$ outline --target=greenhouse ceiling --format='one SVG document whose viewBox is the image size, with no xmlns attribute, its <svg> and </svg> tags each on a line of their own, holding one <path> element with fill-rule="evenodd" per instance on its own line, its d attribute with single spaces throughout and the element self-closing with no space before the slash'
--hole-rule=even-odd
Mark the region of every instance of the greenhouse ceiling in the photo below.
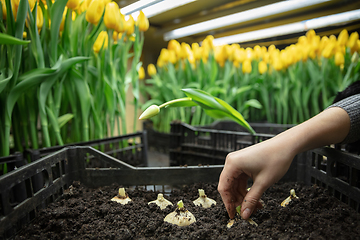
<svg viewBox="0 0 360 240">
<path fill-rule="evenodd" d="M 132 14 L 136 18 L 136 10 L 142 9 L 149 19 L 151 28 L 146 34 L 146 42 L 155 48 L 163 48 L 170 39 L 175 39 L 181 42 L 200 42 L 209 34 L 214 36 L 215 40 L 219 39 L 219 43 L 239 43 L 243 46 L 253 46 L 257 44 L 268 46 L 272 44 L 279 46 L 293 43 L 310 28 L 314 28 L 319 35 L 337 35 L 343 28 L 347 28 L 349 32 L 360 30 L 360 1 L 348 0 L 292 0 L 286 1 L 270 0 L 154 0 L 120 0 L 118 3 L 124 14 Z M 166 6 L 163 11 L 161 4 Z"/>
</svg>

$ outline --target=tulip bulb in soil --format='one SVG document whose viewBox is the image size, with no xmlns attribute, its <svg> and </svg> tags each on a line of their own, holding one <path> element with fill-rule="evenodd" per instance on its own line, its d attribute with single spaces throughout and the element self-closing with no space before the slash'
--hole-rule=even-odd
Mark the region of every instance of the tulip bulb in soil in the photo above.
<svg viewBox="0 0 360 240">
<path fill-rule="evenodd" d="M 172 212 L 165 217 L 164 221 L 173 224 L 180 226 L 187 226 L 197 221 L 196 220 L 194 216 L 194 215 L 184 208 L 182 199 L 177 204 L 177 209 L 173 212 Z"/>
<path fill-rule="evenodd" d="M 119 190 L 118 195 L 112 198 L 111 201 L 114 201 L 120 203 L 124 205 L 131 201 L 131 200 L 125 192 L 125 189 L 123 188 L 119 188 Z"/>
<path fill-rule="evenodd" d="M 290 191 L 290 196 L 285 199 L 281 204 L 281 206 L 285 207 L 286 206 L 290 203 L 292 199 L 300 199 L 296 196 L 295 191 L 296 190 L 292 189 Z"/>
<path fill-rule="evenodd" d="M 235 221 L 239 220 L 235 218 L 234 219 L 230 219 L 227 225 L 227 228 L 231 228 L 235 222 Z M 245 221 L 247 221 L 252 225 L 258 226 L 258 224 L 250 218 Z M 237 208 L 236 206 L 236 210 L 238 214 L 240 217 L 241 219 L 241 206 L 240 204 Z"/>
<path fill-rule="evenodd" d="M 159 206 L 161 210 L 165 209 L 168 205 L 173 205 L 172 203 L 163 197 L 163 194 L 159 193 L 156 200 L 152 201 L 149 202 L 148 205 L 152 204 L 153 203 L 154 203 Z"/>
<path fill-rule="evenodd" d="M 197 190 L 199 191 L 199 198 L 193 201 L 193 203 L 197 206 L 202 206 L 204 208 L 209 208 L 213 205 L 212 204 L 216 205 L 216 201 L 207 197 L 205 194 L 204 190 L 202 189 Z"/>
</svg>

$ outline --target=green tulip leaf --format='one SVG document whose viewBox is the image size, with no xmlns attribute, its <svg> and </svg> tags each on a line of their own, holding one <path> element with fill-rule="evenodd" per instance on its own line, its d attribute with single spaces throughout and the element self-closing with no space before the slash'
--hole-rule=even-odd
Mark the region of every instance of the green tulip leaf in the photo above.
<svg viewBox="0 0 360 240">
<path fill-rule="evenodd" d="M 0 95 L 1 93 L 5 88 L 6 87 L 8 82 L 9 82 L 13 75 L 12 71 L 9 69 L 7 69 L 8 71 L 7 78 L 6 75 L 6 69 L 4 69 L 0 70 Z"/>
<path fill-rule="evenodd" d="M 224 110 L 224 108 L 217 102 L 213 96 L 206 92 L 198 89 L 182 89 L 183 92 L 194 101 L 198 103 L 202 108 L 211 109 L 220 109 Z"/>
<path fill-rule="evenodd" d="M 249 107 L 258 108 L 256 109 L 260 109 L 262 108 L 262 104 L 257 100 L 255 99 L 251 99 L 245 102 L 245 106 Z"/>
<path fill-rule="evenodd" d="M 1 45 L 5 44 L 18 45 L 25 45 L 30 43 L 30 41 L 28 40 L 22 40 L 12 36 L 4 33 L 0 33 L 0 43 Z"/>
<path fill-rule="evenodd" d="M 63 115 L 59 117 L 58 118 L 58 124 L 60 128 L 62 127 L 68 122 L 72 119 L 74 118 L 74 114 L 73 114 L 68 113 Z"/>
<path fill-rule="evenodd" d="M 252 129 L 252 128 L 240 113 L 227 103 L 221 99 L 217 98 L 215 98 L 223 107 L 227 109 L 227 113 L 232 116 L 231 117 L 231 118 L 241 125 L 245 127 L 249 132 L 254 133 L 256 132 Z"/>
</svg>

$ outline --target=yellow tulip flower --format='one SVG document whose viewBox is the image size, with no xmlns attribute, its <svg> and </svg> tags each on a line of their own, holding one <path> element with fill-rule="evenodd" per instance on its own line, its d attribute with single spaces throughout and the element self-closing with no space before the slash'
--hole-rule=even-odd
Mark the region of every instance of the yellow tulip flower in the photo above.
<svg viewBox="0 0 360 240">
<path fill-rule="evenodd" d="M 344 56 L 344 55 L 341 51 L 337 51 L 335 54 L 335 63 L 338 67 L 339 66 L 343 65 L 345 61 Z"/>
<path fill-rule="evenodd" d="M 117 30 L 119 28 L 118 26 L 121 20 L 120 17 L 120 10 L 118 5 L 114 2 L 109 2 L 111 3 L 107 3 L 105 7 L 104 22 L 104 23 L 108 30 L 109 29 Z"/>
<path fill-rule="evenodd" d="M 280 58 L 280 53 L 278 53 L 276 52 L 272 57 L 272 65 L 275 70 L 279 71 L 283 68 L 283 64 Z"/>
<path fill-rule="evenodd" d="M 176 54 L 174 50 L 168 50 L 169 52 L 169 62 L 172 62 L 170 63 L 174 64 L 178 61 L 177 60 Z"/>
<path fill-rule="evenodd" d="M 38 4 L 37 7 L 37 28 L 40 29 L 42 28 L 44 22 L 44 18 L 42 10 L 40 6 Z"/>
<path fill-rule="evenodd" d="M 80 7 L 78 9 L 78 14 L 82 14 L 81 13 L 86 11 L 89 7 L 89 6 L 92 1 L 93 0 L 84 0 L 80 5 Z"/>
<path fill-rule="evenodd" d="M 68 0 L 67 4 L 66 5 L 67 7 L 73 10 L 75 10 L 80 6 L 81 0 Z"/>
<path fill-rule="evenodd" d="M 101 18 L 103 14 L 105 8 L 103 3 L 102 0 L 92 0 L 92 2 L 90 3 L 86 12 L 86 20 L 90 23 L 97 25 Z"/>
<path fill-rule="evenodd" d="M 165 64 L 165 62 L 159 58 L 158 58 L 157 62 L 157 66 L 160 68 L 162 68 Z"/>
<path fill-rule="evenodd" d="M 141 80 L 145 78 L 145 71 L 143 67 L 141 66 L 138 71 L 140 81 Z"/>
<path fill-rule="evenodd" d="M 306 37 L 310 43 L 316 35 L 316 32 L 312 29 L 308 31 L 307 30 Z"/>
<path fill-rule="evenodd" d="M 125 30 L 127 35 L 129 35 L 133 34 L 135 30 L 134 25 L 135 27 L 135 22 L 132 16 L 133 15 L 129 15 L 129 17 L 125 24 Z"/>
<path fill-rule="evenodd" d="M 36 0 L 28 0 L 29 6 L 32 12 L 33 8 L 34 10 Z"/>
<path fill-rule="evenodd" d="M 115 44 L 117 43 L 118 37 L 119 37 L 118 32 L 114 31 L 113 32 L 112 37 Z"/>
<path fill-rule="evenodd" d="M 224 65 L 227 58 L 226 53 L 227 55 L 226 46 L 228 45 L 219 45 L 221 46 L 216 46 L 214 50 L 215 60 L 220 64 L 218 65 L 222 66 Z"/>
<path fill-rule="evenodd" d="M 169 50 L 164 48 L 162 49 L 161 50 L 159 57 L 160 60 L 166 63 L 167 62 L 169 61 L 170 57 Z"/>
<path fill-rule="evenodd" d="M 13 14 L 15 21 L 16 21 L 18 9 L 20 1 L 21 0 L 11 0 L 11 6 L 13 13 Z"/>
<path fill-rule="evenodd" d="M 101 31 L 98 36 L 93 46 L 93 49 L 95 53 L 98 53 L 101 49 L 102 47 L 103 49 L 107 48 L 108 44 L 108 35 L 107 31 Z"/>
<path fill-rule="evenodd" d="M 337 39 L 335 35 L 330 35 L 329 39 L 330 41 L 331 42 L 336 43 L 337 41 Z"/>
<path fill-rule="evenodd" d="M 330 58 L 332 56 L 334 47 L 335 47 L 335 43 L 333 42 L 329 42 L 325 47 L 322 52 L 322 56 L 326 58 Z"/>
<path fill-rule="evenodd" d="M 201 48 L 202 49 L 201 52 L 202 56 L 201 58 L 204 63 L 207 63 L 210 52 L 210 49 L 208 48 L 204 48 L 202 45 Z"/>
<path fill-rule="evenodd" d="M 240 63 L 238 61 L 234 60 L 233 62 L 233 66 L 237 68 L 241 67 L 240 66 Z"/>
<path fill-rule="evenodd" d="M 202 47 L 207 48 L 211 50 L 214 50 L 214 46 L 213 43 L 214 37 L 212 35 L 208 35 L 203 41 L 202 43 Z"/>
<path fill-rule="evenodd" d="M 245 49 L 246 57 L 246 58 L 252 60 L 254 57 L 254 52 L 252 48 L 248 47 Z"/>
<path fill-rule="evenodd" d="M 138 25 L 139 29 L 139 31 L 145 32 L 146 31 L 149 29 L 149 21 L 147 17 L 145 15 L 141 9 L 140 12 L 140 13 L 137 19 L 136 24 Z"/>
<path fill-rule="evenodd" d="M 201 50 L 202 50 L 199 45 L 198 43 L 192 43 L 191 47 L 192 49 L 192 51 L 194 55 L 195 60 L 200 60 L 202 56 L 202 54 Z"/>
<path fill-rule="evenodd" d="M 244 61 L 246 58 L 246 54 L 244 48 L 239 48 L 241 49 L 236 49 L 234 53 L 234 61 L 236 61 L 240 63 L 244 62 Z"/>
<path fill-rule="evenodd" d="M 3 16 L 3 20 L 6 20 L 7 14 L 7 12 L 5 0 L 1 0 L 2 10 Z"/>
<path fill-rule="evenodd" d="M 180 58 L 181 52 L 181 47 L 180 43 L 177 40 L 173 39 L 169 41 L 168 44 L 167 49 L 169 50 L 173 50 L 175 53 L 177 58 Z"/>
<path fill-rule="evenodd" d="M 258 70 L 260 74 L 265 74 L 263 73 L 267 72 L 267 63 L 264 61 L 260 61 L 258 66 Z"/>
<path fill-rule="evenodd" d="M 153 64 L 149 64 L 147 67 L 147 71 L 150 76 L 156 75 L 157 71 L 155 65 Z"/>
<path fill-rule="evenodd" d="M 190 45 L 184 42 L 182 42 L 180 46 L 181 46 L 181 49 L 179 58 L 185 59 L 188 58 L 190 51 L 191 53 L 191 49 Z"/>
<path fill-rule="evenodd" d="M 243 63 L 242 68 L 242 72 L 245 73 L 251 73 L 252 70 L 251 61 L 250 59 L 246 59 Z"/>
<path fill-rule="evenodd" d="M 254 56 L 254 58 L 258 60 L 258 58 L 259 60 L 262 54 L 262 50 L 260 46 L 258 45 L 256 45 L 253 50 Z"/>
<path fill-rule="evenodd" d="M 318 51 L 320 55 L 324 49 L 328 44 L 330 42 L 328 37 L 327 36 L 323 36 L 321 39 L 319 46 L 319 47 Z"/>
<path fill-rule="evenodd" d="M 357 51 L 357 40 L 359 40 L 359 34 L 357 32 L 353 32 L 353 34 L 352 32 L 348 40 L 347 45 L 351 50 L 352 53 L 356 51 Z"/>
<path fill-rule="evenodd" d="M 339 45 L 346 45 L 347 41 L 348 41 L 349 37 L 348 31 L 345 29 L 343 29 L 340 33 L 338 37 L 338 41 L 337 39 Z"/>
<path fill-rule="evenodd" d="M 276 46 L 272 44 L 272 45 L 269 46 L 268 51 L 270 54 L 274 51 L 276 50 Z"/>
</svg>

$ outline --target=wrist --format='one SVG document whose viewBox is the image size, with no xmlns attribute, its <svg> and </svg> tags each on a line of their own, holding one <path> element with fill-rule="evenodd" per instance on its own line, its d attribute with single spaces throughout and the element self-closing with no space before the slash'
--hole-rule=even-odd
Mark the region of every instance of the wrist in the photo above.
<svg viewBox="0 0 360 240">
<path fill-rule="evenodd" d="M 346 111 L 342 109 L 337 107 L 333 107 L 324 111 L 310 119 L 276 136 L 284 145 L 284 146 L 288 146 L 290 151 L 295 155 L 301 152 L 320 147 L 340 142 L 344 140 L 348 134 L 350 129 L 350 119 Z"/>
</svg>

